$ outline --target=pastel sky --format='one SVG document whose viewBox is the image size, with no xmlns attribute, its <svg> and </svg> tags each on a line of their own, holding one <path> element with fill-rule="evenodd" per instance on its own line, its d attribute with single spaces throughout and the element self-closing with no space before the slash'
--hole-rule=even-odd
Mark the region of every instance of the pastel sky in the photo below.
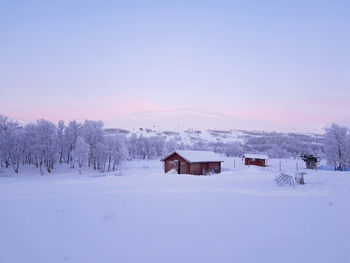
<svg viewBox="0 0 350 263">
<path fill-rule="evenodd" d="M 182 108 L 219 112 L 236 116 L 279 122 L 290 122 L 299 125 L 306 123 L 318 126 L 332 122 L 350 121 L 350 1 L 297 1 L 218 1 L 129 1 L 30 1 L 2 0 L 0 4 L 0 113 L 21 120 L 34 120 L 40 118 L 56 121 L 60 119 L 109 119 L 119 115 L 140 111 L 163 111 Z"/>
</svg>

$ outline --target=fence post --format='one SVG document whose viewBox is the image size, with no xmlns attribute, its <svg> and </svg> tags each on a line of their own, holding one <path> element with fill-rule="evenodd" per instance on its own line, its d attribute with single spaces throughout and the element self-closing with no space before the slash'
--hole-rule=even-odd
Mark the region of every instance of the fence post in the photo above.
<svg viewBox="0 0 350 263">
<path fill-rule="evenodd" d="M 279 172 L 281 172 L 281 161 L 279 161 Z"/>
</svg>

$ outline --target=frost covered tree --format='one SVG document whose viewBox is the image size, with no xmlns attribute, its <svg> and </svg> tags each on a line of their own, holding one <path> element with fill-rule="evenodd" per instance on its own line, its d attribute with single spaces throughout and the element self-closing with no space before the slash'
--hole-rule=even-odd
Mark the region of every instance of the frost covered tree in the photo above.
<svg viewBox="0 0 350 263">
<path fill-rule="evenodd" d="M 23 129 L 20 127 L 16 128 L 18 129 L 13 130 L 8 142 L 10 146 L 9 150 L 10 160 L 11 163 L 15 172 L 18 173 L 19 171 L 19 166 L 21 162 L 23 159 L 25 149 L 25 145 Z"/>
<path fill-rule="evenodd" d="M 66 128 L 65 125 L 64 121 L 59 121 L 57 127 L 57 143 L 59 159 L 59 163 L 62 164 L 65 158 L 65 153 L 67 149 L 66 144 L 65 136 L 64 132 Z"/>
<path fill-rule="evenodd" d="M 0 149 L 1 161 L 1 165 L 5 164 L 5 167 L 9 167 L 11 165 L 16 173 L 18 173 L 20 163 L 21 163 L 24 151 L 23 130 L 17 122 L 13 121 L 8 118 L 4 116 L 0 116 Z"/>
<path fill-rule="evenodd" d="M 103 159 L 105 158 L 104 155 L 104 150 L 105 152 L 103 141 L 104 143 L 104 139 L 105 133 L 103 129 L 103 123 L 102 121 L 98 121 L 86 120 L 82 126 L 81 129 L 81 134 L 84 139 L 84 141 L 90 145 L 90 151 L 88 159 L 88 163 L 89 167 L 93 164 L 94 169 L 99 169 L 102 164 Z"/>
<path fill-rule="evenodd" d="M 244 154 L 243 149 L 240 143 L 236 142 L 226 143 L 223 149 L 224 154 L 227 156 L 241 157 Z"/>
<path fill-rule="evenodd" d="M 111 171 L 115 171 L 115 168 L 123 161 L 127 159 L 128 155 L 128 150 L 126 145 L 126 141 L 124 136 L 116 135 L 107 135 L 105 139 L 106 150 L 107 158 L 107 172 Z"/>
<path fill-rule="evenodd" d="M 78 136 L 76 140 L 76 143 L 74 149 L 71 154 L 72 156 L 72 164 L 74 169 L 74 165 L 76 164 L 80 167 L 78 168 L 82 168 L 85 163 L 87 162 L 90 151 L 90 145 L 86 143 L 82 137 Z"/>
<path fill-rule="evenodd" d="M 132 159 L 152 159 L 157 158 L 161 156 L 166 153 L 169 147 L 167 147 L 167 143 L 164 136 L 154 136 L 146 137 L 141 135 L 139 136 L 135 135 L 137 134 L 132 134 L 127 143 L 128 143 L 128 147 L 129 155 Z"/>
<path fill-rule="evenodd" d="M 107 149 L 106 145 L 103 140 L 103 142 L 98 142 L 95 147 L 94 150 L 93 155 L 94 165 L 94 169 L 96 169 L 100 171 L 101 172 L 105 172 L 105 168 L 107 161 L 107 157 L 108 157 L 107 153 Z"/>
<path fill-rule="evenodd" d="M 50 173 L 54 167 L 54 165 L 57 160 L 57 130 L 56 125 L 51 122 L 44 120 L 39 120 L 35 123 L 28 124 L 24 127 L 23 136 L 23 142 L 24 148 L 23 153 L 24 163 L 33 164 L 40 168 L 40 170 L 43 174 L 42 166 L 46 167 L 48 173 Z"/>
<path fill-rule="evenodd" d="M 50 173 L 54 167 L 54 163 L 56 162 L 57 152 L 57 134 L 56 125 L 51 122 L 44 120 L 38 120 L 34 125 L 34 135 L 33 133 L 35 144 L 34 144 L 37 160 L 35 160 L 39 163 L 40 171 L 43 164 L 46 168 L 48 173 Z"/>
<path fill-rule="evenodd" d="M 18 123 L 12 120 L 5 116 L 1 115 L 0 116 L 0 147 L 1 165 L 6 167 L 6 168 L 10 166 L 11 162 L 11 148 L 13 147 L 15 138 L 15 133 L 16 131 L 19 127 Z"/>
<path fill-rule="evenodd" d="M 63 142 L 65 150 L 66 148 L 66 152 L 67 158 L 66 156 L 66 161 L 68 164 L 71 163 L 72 159 L 72 152 L 75 148 L 77 138 L 81 135 L 81 124 L 77 123 L 74 119 L 72 122 L 71 120 L 66 128 L 65 126 L 64 135 L 64 140 Z"/>
<path fill-rule="evenodd" d="M 347 127 L 342 127 L 336 124 L 332 124 L 331 127 L 325 129 L 326 132 L 324 144 L 325 152 L 326 159 L 329 164 L 333 165 L 335 170 L 344 170 L 346 164 L 349 163 L 349 131 Z"/>
<path fill-rule="evenodd" d="M 249 132 L 245 131 L 244 142 L 242 146 L 244 152 L 259 153 L 263 153 L 267 154 L 270 158 L 291 158 L 289 157 L 298 158 L 302 153 L 306 153 L 318 155 L 323 155 L 324 151 L 323 135 L 319 135 L 315 134 L 308 135 L 296 133 L 263 132 Z"/>
<path fill-rule="evenodd" d="M 125 135 L 118 135 L 110 136 L 103 130 L 103 122 L 86 120 L 83 125 L 71 120 L 67 126 L 61 120 L 56 126 L 54 123 L 44 120 L 39 120 L 23 126 L 5 116 L 0 115 L 0 166 L 7 168 L 12 166 L 15 172 L 18 173 L 20 164 L 25 165 L 35 165 L 43 173 L 43 166 L 50 173 L 57 162 L 61 164 L 64 162 L 71 165 L 73 169 L 76 164 L 80 168 L 86 164 L 103 172 L 106 170 L 106 164 L 108 171 L 114 170 L 128 156 L 127 143 Z"/>
<path fill-rule="evenodd" d="M 138 153 L 139 153 L 138 139 L 137 135 L 133 133 L 129 139 L 128 140 L 128 145 L 129 157 L 132 159 L 138 159 L 139 155 Z"/>
</svg>

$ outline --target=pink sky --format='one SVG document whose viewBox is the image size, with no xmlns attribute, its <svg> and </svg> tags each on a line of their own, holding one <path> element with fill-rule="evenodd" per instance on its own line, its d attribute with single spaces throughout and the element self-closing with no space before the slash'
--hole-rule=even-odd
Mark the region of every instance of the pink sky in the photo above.
<svg viewBox="0 0 350 263">
<path fill-rule="evenodd" d="M 265 102 L 255 103 L 255 106 L 247 107 L 238 104 L 232 109 L 222 107 L 219 111 L 210 105 L 197 105 L 198 108 L 191 108 L 191 109 L 200 111 L 226 114 L 236 118 L 257 121 L 256 129 L 259 129 L 259 121 L 267 121 L 272 123 L 284 125 L 287 124 L 291 127 L 300 127 L 305 126 L 305 130 L 310 131 L 310 127 L 315 127 L 314 131 L 319 131 L 325 126 L 332 122 L 349 123 L 350 117 L 350 112 L 347 111 L 347 105 L 342 98 L 331 97 L 329 98 L 307 99 L 291 105 L 287 104 L 269 105 Z M 108 98 L 88 101 L 88 100 L 62 107 L 55 105 L 45 105 L 45 107 L 38 105 L 31 105 L 28 103 L 21 103 L 14 105 L 7 115 L 18 120 L 31 121 L 42 118 L 54 121 L 62 120 L 69 121 L 73 119 L 79 120 L 92 119 L 110 120 L 116 118 L 136 112 L 165 112 L 170 109 L 162 105 L 158 105 L 140 98 L 133 98 L 123 99 L 110 97 Z M 14 112 L 19 112 L 16 114 L 9 114 Z M 348 112 L 347 116 L 344 112 Z M 191 122 L 187 125 L 191 126 Z M 297 107 L 292 106 L 297 104 Z"/>
<path fill-rule="evenodd" d="M 0 4 L 3 14 L 0 18 L 1 57 L 0 62 L 0 84 L 1 94 L 0 113 L 21 120 L 34 120 L 44 118 L 52 121 L 78 119 L 99 119 L 104 120 L 137 111 L 162 111 L 184 108 L 223 113 L 244 118 L 319 127 L 332 122 L 348 122 L 350 118 L 349 102 L 350 98 L 350 17 L 348 13 L 350 3 L 345 1 L 331 2 L 254 2 L 246 1 L 238 2 L 226 1 L 179 3 L 175 1 L 155 2 L 151 0 L 147 5 L 143 2 L 116 4 L 85 1 L 83 6 L 79 3 L 53 2 L 42 4 L 31 2 L 26 4 L 6 2 Z"/>
</svg>

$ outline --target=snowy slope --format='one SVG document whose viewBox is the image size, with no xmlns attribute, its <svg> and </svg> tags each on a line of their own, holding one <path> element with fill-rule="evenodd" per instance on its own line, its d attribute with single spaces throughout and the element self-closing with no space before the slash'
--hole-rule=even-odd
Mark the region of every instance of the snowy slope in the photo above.
<svg viewBox="0 0 350 263">
<path fill-rule="evenodd" d="M 169 140 L 175 140 L 178 142 L 182 142 L 187 145 L 192 145 L 200 141 L 224 143 L 239 142 L 243 143 L 247 138 L 253 138 L 267 136 L 277 136 L 273 132 L 259 131 L 237 130 L 231 130 L 199 129 L 188 129 L 184 130 L 178 129 L 169 130 L 150 128 L 138 127 L 140 128 L 134 128 L 129 130 L 120 128 L 112 128 L 106 129 L 109 133 L 116 134 L 122 134 L 127 136 L 131 136 L 133 134 L 140 136 L 148 137 L 153 136 L 161 136 L 165 137 Z M 314 139 L 320 139 L 323 135 L 319 134 L 309 133 L 280 133 L 279 136 L 285 136 L 285 139 L 299 137 L 299 140 L 309 143 Z"/>
<path fill-rule="evenodd" d="M 140 136 L 148 137 L 153 136 L 163 136 L 170 140 L 175 139 L 175 140 L 184 142 L 186 144 L 191 145 L 199 140 L 203 140 L 211 142 L 225 142 L 242 141 L 246 135 L 244 131 L 236 130 L 212 130 L 188 129 L 184 130 L 180 129 L 175 129 L 171 130 L 167 129 L 154 129 L 141 127 L 139 128 L 133 128 L 129 130 L 120 128 L 107 128 L 106 130 L 110 133 L 118 134 L 122 134 L 127 136 L 131 136 L 133 134 Z"/>
<path fill-rule="evenodd" d="M 275 263 L 316 262 L 321 263 L 350 262 L 350 222 L 350 177 L 348 173 L 323 171 L 307 171 L 306 185 L 293 187 L 277 187 L 273 181 L 280 161 L 285 172 L 294 173 L 296 162 L 292 160 L 269 160 L 269 168 L 244 167 L 240 159 L 235 160 L 227 158 L 223 164 L 223 174 L 210 176 L 164 175 L 160 161 L 137 161 L 127 162 L 120 171 L 107 175 L 85 171 L 83 175 L 72 175 L 71 170 L 60 168 L 55 170 L 55 175 L 40 176 L 37 169 L 30 169 L 14 177 L 11 172 L 4 172 L 0 178 L 0 263 L 33 262 L 37 263 L 74 262 L 206 262 Z"/>
<path fill-rule="evenodd" d="M 212 127 L 212 129 L 227 130 L 233 129 L 234 130 L 240 129 L 253 130 L 279 131 L 286 132 L 321 132 L 322 128 L 316 128 L 312 126 L 303 125 L 303 127 L 298 127 L 286 121 L 285 123 L 279 123 L 265 120 L 242 117 L 211 111 L 201 111 L 188 108 L 180 109 L 161 111 L 136 112 L 127 114 L 119 115 L 112 119 L 104 120 L 105 127 L 110 128 L 118 127 L 131 130 L 130 129 L 142 127 L 151 129 L 176 130 L 198 129 L 203 130 Z"/>
</svg>

